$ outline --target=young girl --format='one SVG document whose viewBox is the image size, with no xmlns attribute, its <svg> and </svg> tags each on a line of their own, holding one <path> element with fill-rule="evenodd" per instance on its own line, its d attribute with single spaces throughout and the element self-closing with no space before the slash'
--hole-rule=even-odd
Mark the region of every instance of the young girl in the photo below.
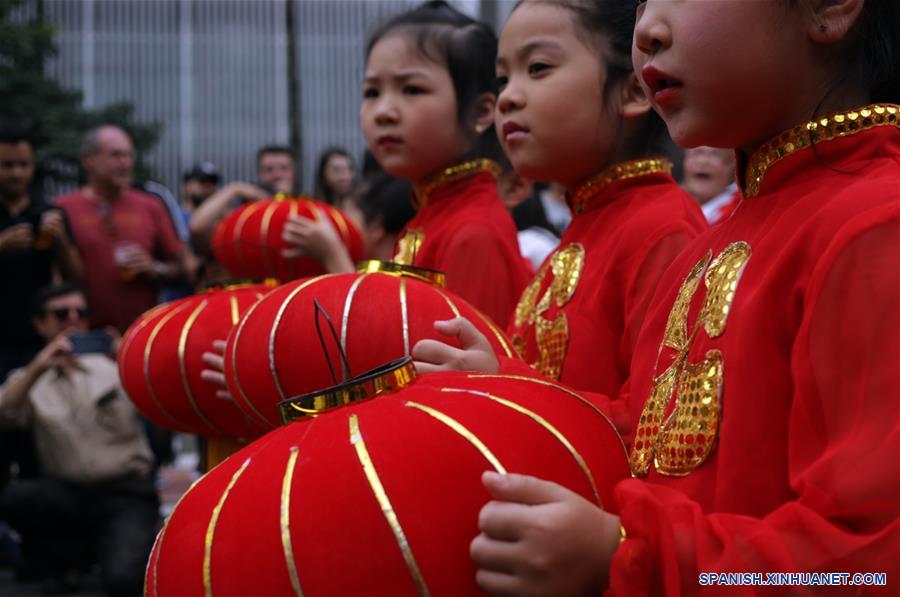
<svg viewBox="0 0 900 597">
<path fill-rule="evenodd" d="M 517 172 L 529 179 L 556 181 L 565 187 L 573 218 L 556 250 L 545 261 L 521 297 L 508 329 L 524 360 L 546 376 L 583 391 L 617 396 L 629 373 L 634 346 L 649 303 L 661 276 L 683 247 L 707 227 L 696 201 L 679 188 L 669 173 L 672 164 L 659 156 L 665 129 L 632 71 L 630 53 L 635 10 L 630 0 L 609 0 L 602 2 L 524 2 L 513 11 L 501 35 L 496 71 L 500 89 L 495 119 L 502 146 Z M 449 346 L 423 341 L 414 352 L 422 371 L 441 367 Z"/>
<path fill-rule="evenodd" d="M 720 2 L 653 0 L 638 5 L 633 54 L 635 69 L 677 144 L 736 147 L 742 201 L 730 218 L 693 240 L 661 280 L 636 346 L 631 378 L 633 478 L 617 486 L 617 517 L 596 508 L 562 487 L 529 477 L 485 474 L 485 485 L 494 498 L 480 514 L 481 535 L 471 544 L 481 586 L 489 592 L 551 594 L 598 591 L 610 583 L 614 594 L 690 594 L 725 581 L 759 582 L 800 580 L 851 584 L 855 573 L 886 573 L 886 594 L 897 594 L 900 553 L 898 442 L 900 369 L 900 149 L 900 14 L 895 4 L 870 0 Z M 847 572 L 848 577 L 767 577 L 772 572 Z M 749 572 L 762 574 L 724 577 L 704 573 Z"/>
<path fill-rule="evenodd" d="M 496 192 L 496 164 L 488 158 L 496 144 L 493 128 L 493 110 L 496 100 L 493 71 L 497 40 L 490 28 L 459 13 L 444 2 L 429 2 L 388 22 L 373 37 L 368 46 L 361 112 L 362 127 L 369 147 L 382 167 L 390 174 L 408 179 L 415 187 L 414 203 L 418 211 L 400 240 L 395 261 L 445 272 L 449 288 L 500 323 L 508 320 L 517 297 L 529 278 L 526 266 L 519 256 L 515 227 Z"/>
</svg>

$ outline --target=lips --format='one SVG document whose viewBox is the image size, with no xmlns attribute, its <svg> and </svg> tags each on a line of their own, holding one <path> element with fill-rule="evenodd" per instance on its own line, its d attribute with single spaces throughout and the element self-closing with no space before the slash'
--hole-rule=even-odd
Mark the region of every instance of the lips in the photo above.
<svg viewBox="0 0 900 597">
<path fill-rule="evenodd" d="M 388 149 L 398 147 L 402 142 L 402 138 L 394 135 L 382 135 L 376 138 L 376 144 L 380 147 Z"/>
<path fill-rule="evenodd" d="M 664 106 L 669 104 L 677 98 L 683 87 L 683 83 L 679 80 L 659 69 L 653 66 L 649 65 L 643 68 L 641 72 L 643 80 L 652 93 L 654 103 L 660 106 Z"/>
<path fill-rule="evenodd" d="M 529 131 L 527 128 L 513 121 L 509 121 L 504 123 L 501 129 L 504 141 L 508 143 L 517 141 L 525 138 Z"/>
</svg>

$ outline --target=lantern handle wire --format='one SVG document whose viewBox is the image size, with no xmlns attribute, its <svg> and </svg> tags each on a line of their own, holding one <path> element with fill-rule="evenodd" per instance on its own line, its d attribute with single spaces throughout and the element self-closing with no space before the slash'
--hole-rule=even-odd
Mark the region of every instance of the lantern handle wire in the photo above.
<svg viewBox="0 0 900 597">
<path fill-rule="evenodd" d="M 317 298 L 314 298 L 315 314 L 315 324 L 318 337 L 332 378 L 335 385 L 342 383 L 350 376 L 350 369 L 348 360 L 331 319 L 329 315 L 319 302 Z M 338 348 L 342 365 L 342 380 L 339 382 L 335 373 L 332 361 L 327 349 L 324 335 L 321 329 L 320 322 L 320 314 L 324 317 L 327 323 L 334 341 Z"/>
</svg>

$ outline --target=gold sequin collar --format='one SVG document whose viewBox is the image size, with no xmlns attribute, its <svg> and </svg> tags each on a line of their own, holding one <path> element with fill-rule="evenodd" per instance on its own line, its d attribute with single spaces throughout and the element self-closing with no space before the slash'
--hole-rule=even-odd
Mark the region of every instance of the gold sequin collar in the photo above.
<svg viewBox="0 0 900 597">
<path fill-rule="evenodd" d="M 651 158 L 634 160 L 616 164 L 607 168 L 597 175 L 578 186 L 574 192 L 568 195 L 568 201 L 574 215 L 581 215 L 588 203 L 614 182 L 657 173 L 671 173 L 672 163 L 664 158 Z"/>
<path fill-rule="evenodd" d="M 831 114 L 795 127 L 770 140 L 754 151 L 747 163 L 743 194 L 745 198 L 753 197 L 759 194 L 761 184 L 765 174 L 772 165 L 795 152 L 820 142 L 851 135 L 879 126 L 894 126 L 900 128 L 900 106 L 889 104 L 873 104 L 860 109 Z"/>
<path fill-rule="evenodd" d="M 501 170 L 497 163 L 488 159 L 478 159 L 449 167 L 421 184 L 415 184 L 414 207 L 418 210 L 427 206 L 434 191 L 438 188 L 449 183 L 466 178 L 485 171 L 490 172 L 495 178 L 499 178 Z"/>
</svg>

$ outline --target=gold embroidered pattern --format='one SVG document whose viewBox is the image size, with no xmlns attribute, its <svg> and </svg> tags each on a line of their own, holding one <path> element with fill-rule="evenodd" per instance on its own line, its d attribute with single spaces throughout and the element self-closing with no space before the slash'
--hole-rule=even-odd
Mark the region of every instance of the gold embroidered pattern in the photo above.
<svg viewBox="0 0 900 597">
<path fill-rule="evenodd" d="M 860 109 L 832 114 L 795 127 L 770 140 L 760 147 L 751 155 L 747 165 L 745 188 L 743 192 L 745 198 L 753 197 L 759 194 L 762 181 L 767 171 L 772 165 L 795 152 L 820 142 L 851 135 L 880 126 L 892 126 L 900 128 L 900 106 L 889 104 L 873 104 Z"/>
<path fill-rule="evenodd" d="M 425 239 L 424 231 L 421 229 L 408 229 L 398 241 L 398 250 L 392 261 L 402 265 L 413 265 L 415 258 L 418 254 Z"/>
<path fill-rule="evenodd" d="M 713 261 L 706 273 L 705 279 L 707 290 L 705 301 L 700 314 L 700 318 L 709 337 L 714 338 L 721 336 L 724 332 L 726 322 L 741 273 L 749 258 L 750 252 L 749 245 L 743 242 L 738 242 L 730 245 Z"/>
<path fill-rule="evenodd" d="M 705 360 L 698 364 L 685 366 L 678 384 L 679 396 L 675 409 L 667 421 L 659 439 L 656 454 L 656 466 L 659 473 L 676 476 L 685 475 L 698 467 L 714 449 L 718 430 L 720 399 L 723 374 L 723 361 L 720 351 L 713 350 L 708 352 Z"/>
<path fill-rule="evenodd" d="M 660 158 L 634 160 L 613 165 L 580 185 L 570 196 L 570 206 L 574 215 L 580 215 L 591 200 L 597 196 L 606 188 L 615 181 L 629 179 L 651 174 L 671 172 L 672 164 L 666 159 Z"/>
<path fill-rule="evenodd" d="M 438 188 L 443 185 L 487 171 L 491 173 L 495 179 L 499 178 L 501 171 L 500 166 L 494 161 L 487 159 L 480 159 L 462 163 L 445 169 L 433 177 L 421 184 L 415 185 L 415 192 L 413 200 L 414 207 L 418 210 L 425 208 L 429 202 L 431 193 Z"/>
<path fill-rule="evenodd" d="M 692 298 L 702 277 L 703 272 L 709 263 L 711 256 L 707 255 L 704 259 L 697 263 L 683 283 L 676 297 L 675 302 L 668 319 L 663 340 L 665 346 L 678 351 L 684 350 L 688 344 L 688 334 L 687 330 L 688 312 Z"/>
<path fill-rule="evenodd" d="M 533 326 L 539 355 L 538 361 L 532 364 L 542 374 L 553 379 L 559 379 L 566 354 L 569 336 L 568 323 L 565 313 L 558 313 L 554 319 L 547 319 L 544 315 L 554 304 L 558 309 L 567 304 L 577 289 L 584 268 L 585 252 L 583 245 L 579 243 L 572 243 L 557 250 L 543 265 L 535 278 L 523 293 L 515 310 L 515 324 L 518 329 L 513 341 L 517 351 L 523 356 L 525 351 L 525 337 L 528 332 L 527 326 Z M 552 279 L 538 302 L 537 298 L 548 273 L 552 273 Z"/>
<path fill-rule="evenodd" d="M 660 347 L 660 355 L 665 347 L 679 351 L 671 365 L 653 380 L 653 384 L 639 421 L 630 460 L 633 476 L 645 476 L 649 471 L 652 459 L 659 474 L 678 476 L 689 474 L 703 463 L 715 447 L 719 424 L 724 363 L 721 353 L 716 350 L 709 350 L 701 363 L 687 363 L 688 354 L 699 330 L 703 328 L 711 339 L 724 334 L 727 319 L 741 275 L 751 255 L 748 243 L 738 242 L 727 246 L 710 264 L 710 255 L 704 256 L 690 272 L 681 287 L 669 316 L 664 337 Z M 704 272 L 706 290 L 703 305 L 689 334 L 687 321 L 690 305 Z M 671 414 L 664 420 L 665 414 L 674 398 Z"/>
<path fill-rule="evenodd" d="M 349 417 L 350 442 L 354 446 L 359 461 L 373 493 L 389 526 L 393 533 L 418 591 L 419 595 L 429 595 L 430 593 L 401 525 L 368 451 L 359 426 L 358 416 L 354 414 Z"/>
</svg>

